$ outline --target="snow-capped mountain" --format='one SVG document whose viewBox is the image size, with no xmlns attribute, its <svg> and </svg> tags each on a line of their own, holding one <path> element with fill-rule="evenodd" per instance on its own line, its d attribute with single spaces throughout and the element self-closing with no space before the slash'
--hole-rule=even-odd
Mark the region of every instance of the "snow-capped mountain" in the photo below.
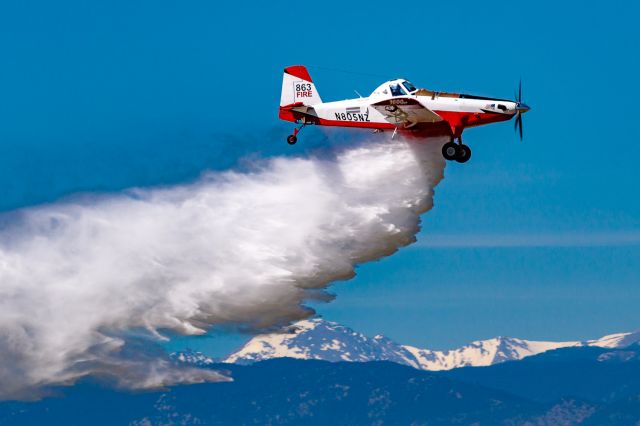
<svg viewBox="0 0 640 426">
<path fill-rule="evenodd" d="M 518 360 L 550 350 L 566 347 L 581 345 L 578 341 L 561 342 L 529 341 L 516 338 L 502 337 L 497 337 L 488 340 L 476 341 L 457 349 L 442 351 L 437 351 L 426 349 L 421 349 L 410 346 L 404 346 L 414 355 L 422 369 L 435 371 L 444 370 L 467 366 L 487 366 L 510 360 Z"/>
<path fill-rule="evenodd" d="M 639 331 L 628 333 L 618 333 L 605 336 L 598 339 L 585 341 L 584 344 L 588 346 L 594 346 L 606 348 L 622 348 L 627 347 L 636 343 L 640 342 L 640 329 Z"/>
<path fill-rule="evenodd" d="M 383 336 L 368 337 L 349 328 L 336 323 L 319 319 L 299 321 L 281 333 L 274 333 L 256 336 L 247 343 L 238 351 L 226 358 L 223 362 L 232 363 L 250 363 L 273 358 L 285 357 L 303 359 L 319 359 L 333 362 L 342 361 L 350 361 L 361 362 L 377 360 L 391 361 L 417 368 L 421 368 L 413 354 L 405 347 Z"/>
<path fill-rule="evenodd" d="M 363 362 L 385 360 L 426 370 L 446 370 L 466 366 L 487 366 L 511 360 L 517 360 L 554 349 L 575 346 L 596 346 L 608 348 L 621 348 L 640 341 L 640 332 L 611 334 L 595 340 L 558 342 L 531 341 L 514 338 L 502 337 L 473 342 L 458 349 L 443 351 L 424 349 L 399 344 L 390 339 L 379 335 L 372 338 L 339 324 L 321 319 L 299 321 L 281 332 L 259 335 L 253 338 L 240 349 L 226 358 L 223 362 L 246 364 L 268 359 L 285 357 L 303 359 L 316 359 L 334 362 L 341 361 Z"/>
<path fill-rule="evenodd" d="M 202 367 L 210 365 L 216 363 L 215 359 L 204 354 L 204 353 L 197 351 L 189 350 L 184 351 L 171 353 L 170 356 L 171 359 L 176 362 L 190 364 Z"/>
</svg>

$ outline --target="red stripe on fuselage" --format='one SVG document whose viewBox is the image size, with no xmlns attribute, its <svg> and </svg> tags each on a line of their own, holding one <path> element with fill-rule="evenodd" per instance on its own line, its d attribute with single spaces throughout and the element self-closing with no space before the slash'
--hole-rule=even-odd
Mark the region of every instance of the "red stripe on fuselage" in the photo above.
<svg viewBox="0 0 640 426">
<path fill-rule="evenodd" d="M 317 119 L 317 124 L 326 126 L 349 127 L 361 128 L 376 129 L 393 129 L 397 127 L 390 123 L 366 122 L 365 121 L 359 122 L 350 121 L 334 120 L 322 119 Z"/>
<path fill-rule="evenodd" d="M 445 111 L 436 111 L 433 112 L 437 114 L 450 124 L 452 128 L 455 127 L 459 127 L 463 129 L 468 127 L 472 127 L 496 122 L 507 121 L 512 118 L 512 115 L 499 113 L 473 112 Z"/>
<path fill-rule="evenodd" d="M 455 136 L 459 136 L 464 128 L 479 126 L 492 123 L 510 120 L 514 116 L 508 114 L 477 112 L 441 111 L 433 111 L 445 120 L 443 121 L 428 123 L 420 123 L 414 126 L 408 128 L 398 127 L 398 131 L 404 134 L 417 137 L 450 134 Z M 362 122 L 335 120 L 324 119 L 299 112 L 285 109 L 281 109 L 279 117 L 284 120 L 294 122 L 303 118 L 307 120 L 309 124 L 338 127 L 359 128 L 387 130 L 392 130 L 397 127 L 390 123 L 366 122 Z"/>
</svg>

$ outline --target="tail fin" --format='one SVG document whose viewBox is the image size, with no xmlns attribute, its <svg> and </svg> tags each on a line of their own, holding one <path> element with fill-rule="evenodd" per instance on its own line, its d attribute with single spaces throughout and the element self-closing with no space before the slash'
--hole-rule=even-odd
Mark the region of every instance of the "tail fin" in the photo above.
<svg viewBox="0 0 640 426">
<path fill-rule="evenodd" d="M 282 107 L 298 103 L 305 105 L 314 105 L 322 102 L 313 82 L 305 66 L 298 65 L 288 67 L 284 69 L 280 106 Z"/>
</svg>

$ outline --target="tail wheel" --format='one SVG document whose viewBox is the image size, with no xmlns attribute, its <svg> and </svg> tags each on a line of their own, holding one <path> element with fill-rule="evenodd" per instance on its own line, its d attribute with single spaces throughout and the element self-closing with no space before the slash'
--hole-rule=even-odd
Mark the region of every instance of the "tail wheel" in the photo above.
<svg viewBox="0 0 640 426">
<path fill-rule="evenodd" d="M 468 145 L 460 144 L 458 147 L 458 155 L 455 159 L 456 161 L 460 163 L 464 163 L 468 161 L 471 157 L 471 150 Z"/>
<path fill-rule="evenodd" d="M 287 143 L 291 145 L 294 145 L 297 141 L 297 137 L 294 135 L 289 135 L 287 138 Z"/>
<path fill-rule="evenodd" d="M 459 146 L 453 142 L 449 142 L 442 146 L 442 153 L 445 159 L 448 160 L 456 160 L 459 156 Z"/>
</svg>

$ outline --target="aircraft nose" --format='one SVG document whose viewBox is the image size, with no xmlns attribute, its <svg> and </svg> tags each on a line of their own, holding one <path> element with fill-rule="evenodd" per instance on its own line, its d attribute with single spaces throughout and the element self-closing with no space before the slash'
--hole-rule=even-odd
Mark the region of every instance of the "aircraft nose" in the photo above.
<svg viewBox="0 0 640 426">
<path fill-rule="evenodd" d="M 516 110 L 521 113 L 525 113 L 529 111 L 530 109 L 531 108 L 527 105 L 523 103 L 518 103 L 516 107 Z"/>
</svg>

